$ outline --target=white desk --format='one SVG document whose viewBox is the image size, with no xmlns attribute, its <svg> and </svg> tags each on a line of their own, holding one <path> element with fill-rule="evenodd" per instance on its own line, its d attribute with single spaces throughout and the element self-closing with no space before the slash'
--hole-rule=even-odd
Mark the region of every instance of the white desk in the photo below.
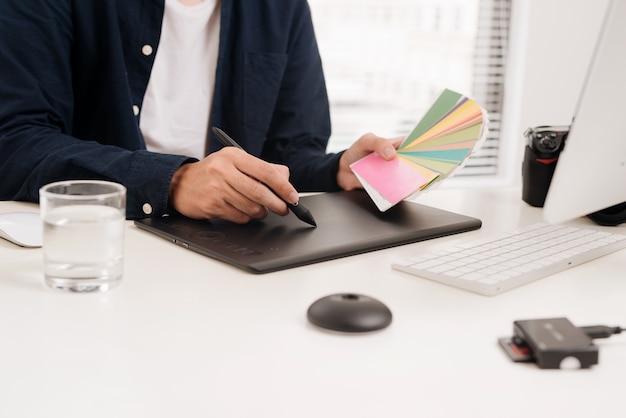
<svg viewBox="0 0 626 418">
<path fill-rule="evenodd" d="M 550 371 L 511 362 L 497 344 L 497 337 L 511 335 L 513 320 L 565 316 L 578 325 L 604 324 L 626 326 L 626 250 L 491 298 L 452 288 L 390 269 L 391 262 L 427 250 L 540 220 L 541 212 L 522 203 L 519 190 L 435 190 L 419 198 L 420 202 L 483 219 L 482 230 L 265 275 L 253 275 L 183 249 L 128 224 L 124 282 L 110 293 L 89 295 L 61 294 L 43 288 L 40 250 L 22 249 L 0 239 L 0 417 L 9 417 L 389 417 L 555 417 L 624 416 L 623 394 L 626 387 L 626 335 L 598 341 L 601 363 L 588 370 Z M 307 306 L 321 296 L 344 291 L 364 293 L 380 299 L 392 309 L 395 318 L 389 328 L 369 335 L 342 335 L 321 330 L 306 322 Z M 37 206 L 0 201 L 0 211 L 20 209 L 37 210 Z M 574 222 L 598 228 L 583 218 Z M 610 231 L 625 231 L 626 225 Z"/>
</svg>

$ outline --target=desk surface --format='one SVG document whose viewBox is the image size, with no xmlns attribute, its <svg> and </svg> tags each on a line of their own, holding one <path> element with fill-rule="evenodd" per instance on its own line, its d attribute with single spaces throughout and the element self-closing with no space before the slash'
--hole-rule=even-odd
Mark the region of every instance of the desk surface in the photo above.
<svg viewBox="0 0 626 418">
<path fill-rule="evenodd" d="M 392 270 L 389 265 L 398 259 L 541 220 L 541 211 L 522 203 L 518 189 L 436 190 L 420 196 L 419 202 L 483 219 L 481 230 L 259 276 L 250 274 L 176 246 L 127 224 L 124 282 L 110 293 L 89 295 L 61 294 L 43 287 L 41 249 L 22 249 L 0 239 L 0 416 L 8 417 L 432 417 L 622 416 L 621 401 L 626 381 L 626 335 L 598 341 L 601 362 L 589 370 L 550 371 L 511 362 L 496 343 L 498 337 L 511 335 L 513 320 L 565 316 L 578 325 L 604 324 L 626 326 L 626 251 L 621 251 L 495 297 L 481 296 Z M 394 322 L 384 331 L 363 335 L 345 335 L 323 331 L 306 322 L 307 307 L 321 296 L 340 292 L 355 292 L 377 297 L 393 310 Z M 35 205 L 0 201 L 0 211 L 39 210 Z M 601 229 L 582 218 L 572 223 Z M 626 233 L 626 226 L 608 230 Z"/>
</svg>

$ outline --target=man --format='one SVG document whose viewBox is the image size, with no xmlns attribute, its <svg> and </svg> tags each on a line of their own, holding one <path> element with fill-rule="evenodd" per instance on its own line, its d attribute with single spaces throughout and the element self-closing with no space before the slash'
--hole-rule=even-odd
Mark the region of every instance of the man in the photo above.
<svg viewBox="0 0 626 418">
<path fill-rule="evenodd" d="M 361 187 L 348 165 L 373 151 L 388 159 L 394 158 L 397 144 L 368 133 L 342 154 L 325 154 L 330 129 L 328 102 L 324 78 L 308 6 L 305 0 L 80 0 L 33 1 L 0 0 L 0 66 L 4 75 L 0 83 L 0 199 L 38 201 L 38 189 L 46 183 L 66 179 L 103 179 L 122 183 L 128 188 L 127 215 L 128 219 L 162 215 L 174 211 L 195 218 L 221 218 L 241 223 L 267 216 L 268 210 L 284 215 L 288 212 L 285 202 L 297 203 L 298 191 L 331 191 Z M 235 138 L 247 152 L 233 148 L 223 148 L 210 132 L 209 125 L 218 126 Z M 184 53 L 194 44 L 198 53 Z M 192 23 L 199 15 L 204 19 L 198 24 Z"/>
</svg>

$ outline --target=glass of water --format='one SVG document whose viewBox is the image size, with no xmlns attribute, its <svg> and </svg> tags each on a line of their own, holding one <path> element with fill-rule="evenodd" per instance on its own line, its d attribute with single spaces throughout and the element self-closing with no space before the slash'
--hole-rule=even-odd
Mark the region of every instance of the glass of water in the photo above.
<svg viewBox="0 0 626 418">
<path fill-rule="evenodd" d="M 122 279 L 126 204 L 126 188 L 119 184 L 105 181 L 87 180 L 73 180 L 48 184 L 40 189 L 40 209 L 44 226 L 43 233 L 44 272 L 46 285 L 51 288 L 71 292 L 96 292 L 108 290 L 118 285 Z"/>
</svg>

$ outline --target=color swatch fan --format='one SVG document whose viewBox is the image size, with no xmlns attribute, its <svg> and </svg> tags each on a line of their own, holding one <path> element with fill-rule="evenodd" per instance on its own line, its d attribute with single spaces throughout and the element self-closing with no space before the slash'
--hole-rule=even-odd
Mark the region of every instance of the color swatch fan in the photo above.
<svg viewBox="0 0 626 418">
<path fill-rule="evenodd" d="M 352 164 L 351 168 L 379 209 L 385 211 L 401 201 L 414 196 L 443 180 L 464 164 L 468 157 L 479 148 L 487 134 L 487 114 L 476 102 L 459 93 L 446 89 L 439 96 L 417 125 L 398 148 L 397 158 L 387 161 L 375 154 L 371 154 Z"/>
</svg>

